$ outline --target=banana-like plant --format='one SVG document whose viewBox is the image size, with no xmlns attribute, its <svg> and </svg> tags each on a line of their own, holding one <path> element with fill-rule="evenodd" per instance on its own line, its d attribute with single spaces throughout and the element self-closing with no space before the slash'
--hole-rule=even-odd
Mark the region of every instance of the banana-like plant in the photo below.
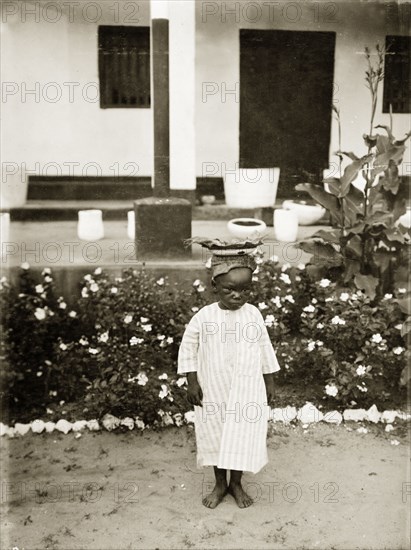
<svg viewBox="0 0 411 550">
<path fill-rule="evenodd" d="M 385 51 L 377 45 L 377 61 L 373 64 L 369 50 L 364 49 L 368 65 L 366 81 L 371 93 L 372 102 L 370 132 L 362 136 L 368 149 L 367 153 L 360 157 L 351 152 L 341 151 L 341 136 L 337 154 L 339 161 L 339 177 L 326 178 L 323 183 L 328 186 L 303 183 L 296 185 L 297 190 L 307 192 L 316 201 L 328 210 L 334 227 L 330 230 L 320 230 L 310 238 L 298 243 L 299 248 L 313 255 L 308 268 L 316 277 L 325 272 L 340 277 L 343 285 L 354 284 L 371 298 L 391 291 L 396 287 L 408 287 L 408 255 L 411 234 L 409 230 L 398 223 L 398 219 L 405 213 L 407 198 L 409 194 L 409 183 L 400 178 L 399 169 L 406 149 L 405 143 L 410 136 L 410 131 L 401 141 L 394 138 L 391 127 L 379 125 L 374 127 L 374 118 L 376 109 L 378 85 L 383 79 L 383 64 Z M 361 172 L 365 181 L 364 189 L 360 190 L 353 183 Z M 341 135 L 340 112 L 333 107 L 338 122 L 339 136 Z M 351 161 L 342 172 L 342 159 L 347 156 Z M 374 128 L 384 129 L 384 134 L 373 134 Z"/>
</svg>

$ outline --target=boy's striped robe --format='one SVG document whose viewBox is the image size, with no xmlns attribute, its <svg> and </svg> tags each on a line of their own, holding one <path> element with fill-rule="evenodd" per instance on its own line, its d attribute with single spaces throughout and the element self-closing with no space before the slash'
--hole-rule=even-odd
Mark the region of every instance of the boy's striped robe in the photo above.
<svg viewBox="0 0 411 550">
<path fill-rule="evenodd" d="M 203 392 L 203 407 L 195 406 L 195 426 L 197 446 L 197 466 L 211 465 L 226 469 L 247 471 L 257 473 L 267 462 L 266 436 L 269 413 L 263 374 L 275 372 L 280 369 L 261 312 L 254 306 L 247 303 L 237 310 L 223 310 L 217 302 L 204 307 L 193 316 L 185 330 L 179 351 L 178 362 L 178 373 L 182 375 L 193 371 L 197 372 L 198 380 Z"/>
</svg>

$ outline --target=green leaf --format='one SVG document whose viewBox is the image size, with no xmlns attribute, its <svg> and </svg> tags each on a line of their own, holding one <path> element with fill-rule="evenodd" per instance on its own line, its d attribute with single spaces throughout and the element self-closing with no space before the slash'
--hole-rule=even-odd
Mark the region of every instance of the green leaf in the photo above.
<svg viewBox="0 0 411 550">
<path fill-rule="evenodd" d="M 296 185 L 295 189 L 299 191 L 304 191 L 309 193 L 311 197 L 324 207 L 341 223 L 341 215 L 339 203 L 336 197 L 331 194 L 326 192 L 321 186 L 308 183 L 301 183 Z"/>
<path fill-rule="evenodd" d="M 343 279 L 345 283 L 349 282 L 360 270 L 360 261 L 356 260 L 346 259 L 345 266 L 345 270 Z"/>
<path fill-rule="evenodd" d="M 340 243 L 340 234 L 337 230 L 333 229 L 334 230 L 319 230 L 319 231 L 315 233 L 314 237 L 317 237 L 322 239 L 326 242 L 335 244 L 339 245 Z"/>
<path fill-rule="evenodd" d="M 391 161 L 395 162 L 396 164 L 400 163 L 403 156 L 405 150 L 405 146 L 400 145 L 398 146 L 393 146 L 386 151 L 376 156 L 373 164 L 373 168 L 371 172 L 371 180 L 373 181 L 378 174 L 386 170 L 389 166 Z"/>
<path fill-rule="evenodd" d="M 350 185 L 349 191 L 344 198 L 344 205 L 343 205 L 346 218 L 350 221 L 350 226 L 354 226 L 357 221 L 359 214 L 360 216 L 363 212 L 365 196 L 359 189 L 352 185 Z"/>
<path fill-rule="evenodd" d="M 359 160 L 360 160 L 359 157 L 352 152 L 348 152 L 342 151 L 341 153 L 349 158 L 354 161 Z"/>
<path fill-rule="evenodd" d="M 304 250 L 304 251 L 313 255 L 311 261 L 315 263 L 319 263 L 323 264 L 324 262 L 329 265 L 337 266 L 342 264 L 343 260 L 341 253 L 335 249 L 333 245 L 321 241 L 313 238 L 312 240 L 301 241 L 295 246 Z"/>
<path fill-rule="evenodd" d="M 341 188 L 340 179 L 338 178 L 327 178 L 323 180 L 328 186 L 330 191 L 333 195 L 338 197 L 340 192 L 340 186 Z"/>
<path fill-rule="evenodd" d="M 346 167 L 343 175 L 341 178 L 341 182 L 340 197 L 344 196 L 348 193 L 350 188 L 350 184 L 355 180 L 363 166 L 373 158 L 373 154 L 363 156 L 361 159 L 356 160 L 350 164 Z"/>
<path fill-rule="evenodd" d="M 375 298 L 376 293 L 376 289 L 379 281 L 379 279 L 371 275 L 364 275 L 359 273 L 354 276 L 354 282 L 357 288 L 364 291 L 367 296 L 371 299 Z"/>
<path fill-rule="evenodd" d="M 384 129 L 387 133 L 388 137 L 384 136 L 377 135 L 377 144 L 378 142 L 378 138 L 383 138 L 386 140 L 388 140 L 388 143 L 392 143 L 394 140 L 395 139 L 389 127 L 385 125 L 378 125 L 374 127 L 376 128 L 380 128 Z M 377 145 L 377 150 L 378 148 L 378 143 Z"/>
<path fill-rule="evenodd" d="M 362 243 L 361 239 L 359 235 L 354 235 L 349 241 L 347 245 L 347 248 L 349 251 L 355 253 L 353 254 L 359 258 L 360 258 L 362 253 Z"/>
<path fill-rule="evenodd" d="M 396 300 L 402 312 L 408 315 L 409 316 L 411 316 L 411 300 L 409 296 L 406 296 L 408 297 L 398 299 Z"/>
</svg>

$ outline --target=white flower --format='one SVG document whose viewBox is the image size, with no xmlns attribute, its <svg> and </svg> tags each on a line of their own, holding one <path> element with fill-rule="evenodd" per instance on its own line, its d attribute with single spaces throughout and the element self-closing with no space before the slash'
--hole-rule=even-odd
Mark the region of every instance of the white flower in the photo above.
<svg viewBox="0 0 411 550">
<path fill-rule="evenodd" d="M 395 328 L 398 330 L 402 330 L 403 325 L 401 324 L 403 323 L 400 323 L 396 325 L 395 325 L 394 329 Z"/>
<path fill-rule="evenodd" d="M 357 301 L 358 299 L 358 295 L 356 293 L 352 293 L 350 296 L 350 299 L 353 301 Z"/>
<path fill-rule="evenodd" d="M 324 343 L 320 340 L 318 340 L 314 343 L 318 346 L 316 347 L 320 347 L 324 345 Z"/>
<path fill-rule="evenodd" d="M 377 343 L 377 344 L 381 343 L 383 339 L 380 333 L 377 333 L 373 335 L 371 339 L 372 343 Z"/>
<path fill-rule="evenodd" d="M 305 264 L 301 263 L 300 262 L 297 266 L 298 269 L 300 270 L 304 270 L 305 268 Z"/>
<path fill-rule="evenodd" d="M 348 301 L 348 300 L 350 297 L 350 295 L 346 292 L 344 292 L 340 294 L 340 300 L 344 302 Z"/>
<path fill-rule="evenodd" d="M 176 382 L 177 386 L 181 387 L 182 386 L 187 383 L 187 379 L 186 377 L 183 377 L 179 378 Z"/>
<path fill-rule="evenodd" d="M 140 317 L 141 324 L 142 323 L 146 323 L 150 320 L 149 319 L 144 317 Z"/>
<path fill-rule="evenodd" d="M 77 316 L 77 313 L 73 310 L 69 312 L 69 317 L 74 318 Z"/>
<path fill-rule="evenodd" d="M 288 274 L 285 273 L 281 273 L 280 277 L 278 278 L 286 284 L 291 284 L 291 280 Z"/>
<path fill-rule="evenodd" d="M 59 348 L 63 351 L 67 350 L 67 345 L 63 343 L 62 342 L 59 346 Z"/>
<path fill-rule="evenodd" d="M 346 321 L 338 316 L 334 316 L 331 320 L 331 323 L 335 325 L 345 325 L 346 323 Z"/>
<path fill-rule="evenodd" d="M 383 299 L 386 300 L 392 299 L 393 295 L 388 293 L 384 295 Z"/>
<path fill-rule="evenodd" d="M 165 338 L 165 336 L 163 335 L 157 335 L 157 339 L 160 340 L 164 340 Z"/>
<path fill-rule="evenodd" d="M 84 346 L 88 345 L 88 341 L 85 337 L 81 337 L 79 341 L 79 343 L 83 346 Z"/>
<path fill-rule="evenodd" d="M 259 309 L 262 310 L 266 309 L 269 307 L 264 303 L 266 302 L 262 302 L 258 304 Z"/>
<path fill-rule="evenodd" d="M 405 350 L 405 348 L 399 346 L 399 347 L 394 348 L 393 351 L 394 354 L 398 355 L 402 354 Z"/>
<path fill-rule="evenodd" d="M 118 292 L 118 288 L 116 287 L 112 287 L 110 291 L 112 294 L 117 294 Z"/>
<path fill-rule="evenodd" d="M 211 257 L 209 258 L 208 258 L 205 264 L 205 267 L 208 269 L 212 268 L 211 267 L 211 263 L 212 259 Z"/>
<path fill-rule="evenodd" d="M 94 293 L 98 291 L 99 289 L 99 287 L 97 283 L 93 282 L 90 286 L 90 290 Z"/>
<path fill-rule="evenodd" d="M 164 281 L 165 281 L 163 277 L 162 277 L 155 282 L 160 286 L 164 285 Z"/>
<path fill-rule="evenodd" d="M 164 399 L 169 393 L 167 385 L 163 384 L 161 386 L 161 391 L 160 389 L 159 395 L 160 399 Z"/>
<path fill-rule="evenodd" d="M 146 385 L 148 381 L 148 377 L 143 373 L 140 373 L 137 375 L 138 385 L 144 386 Z"/>
<path fill-rule="evenodd" d="M 167 338 L 166 340 L 168 344 L 172 344 L 174 341 L 173 337 L 167 337 Z"/>
<path fill-rule="evenodd" d="M 307 347 L 308 351 L 313 351 L 315 348 L 315 342 L 313 341 L 309 341 Z"/>
<path fill-rule="evenodd" d="M 201 281 L 198 279 L 197 279 L 193 282 L 193 286 L 196 287 L 200 285 L 201 285 Z"/>
<path fill-rule="evenodd" d="M 311 302 L 314 304 L 315 304 L 319 301 L 315 298 L 312 298 Z"/>
<path fill-rule="evenodd" d="M 356 374 L 359 376 L 363 376 L 366 372 L 366 367 L 363 365 L 359 365 L 356 370 Z"/>
<path fill-rule="evenodd" d="M 83 277 L 87 282 L 91 282 L 93 280 L 90 274 L 88 274 Z"/>
<path fill-rule="evenodd" d="M 48 275 L 52 274 L 51 273 L 51 269 L 46 267 L 46 269 L 45 267 L 42 271 L 42 274 L 43 276 Z"/>
<path fill-rule="evenodd" d="M 330 396 L 334 397 L 337 395 L 338 391 L 338 389 L 336 385 L 334 384 L 327 384 L 325 387 L 325 393 Z"/>
<path fill-rule="evenodd" d="M 282 307 L 281 300 L 279 296 L 274 296 L 276 297 L 271 298 L 271 300 L 270 300 L 277 308 L 281 308 Z"/>
<path fill-rule="evenodd" d="M 319 322 L 321 323 L 317 323 L 316 327 L 319 329 L 325 328 L 324 327 L 323 323 Z"/>
<path fill-rule="evenodd" d="M 41 377 L 43 373 L 42 371 L 38 371 L 37 374 L 38 377 Z"/>
<path fill-rule="evenodd" d="M 98 352 L 99 350 L 95 348 L 91 348 L 91 346 L 88 351 L 89 351 L 90 354 L 94 355 L 98 354 Z"/>
<path fill-rule="evenodd" d="M 357 388 L 362 392 L 366 392 L 368 391 L 366 386 L 363 384 L 364 385 L 359 386 L 361 385 L 357 385 Z"/>
<path fill-rule="evenodd" d="M 271 328 L 275 322 L 275 319 L 273 315 L 267 315 L 264 322 L 266 326 L 270 327 Z"/>
<path fill-rule="evenodd" d="M 308 313 L 316 312 L 315 311 L 315 307 L 313 305 L 309 305 L 305 307 L 304 306 L 303 311 L 304 311 Z"/>
<path fill-rule="evenodd" d="M 173 415 L 174 420 L 175 424 L 175 425 L 179 427 L 183 425 L 183 418 L 181 413 L 177 413 Z"/>
<path fill-rule="evenodd" d="M 323 288 L 327 288 L 331 283 L 332 282 L 328 279 L 324 278 L 325 279 L 321 279 L 321 282 L 320 280 L 319 285 Z"/>
<path fill-rule="evenodd" d="M 65 309 L 67 308 L 67 304 L 64 302 L 60 302 L 59 304 L 59 308 L 64 310 Z"/>
<path fill-rule="evenodd" d="M 284 300 L 286 300 L 291 303 L 295 303 L 295 301 L 292 295 L 286 295 L 284 298 Z"/>
<path fill-rule="evenodd" d="M 205 287 L 203 285 L 199 285 L 198 287 L 197 285 L 197 291 L 200 293 L 205 291 Z"/>
<path fill-rule="evenodd" d="M 108 341 L 109 337 L 109 335 L 108 330 L 100 335 L 98 339 L 99 341 L 104 343 Z"/>
<path fill-rule="evenodd" d="M 34 313 L 35 317 L 39 320 L 43 320 L 46 318 L 46 314 L 45 309 L 40 308 L 36 308 L 35 312 Z"/>
<path fill-rule="evenodd" d="M 161 380 L 166 380 L 168 379 L 168 375 L 165 373 L 161 374 L 163 375 L 158 376 L 158 379 Z"/>
<path fill-rule="evenodd" d="M 398 440 L 394 439 L 392 440 L 390 440 L 390 444 L 396 446 L 400 445 L 400 442 Z"/>
<path fill-rule="evenodd" d="M 84 298 L 87 298 L 89 296 L 87 287 L 83 287 L 81 292 L 81 296 Z"/>
<path fill-rule="evenodd" d="M 45 290 L 42 284 L 39 284 L 35 286 L 35 291 L 40 294 L 44 292 Z"/>
<path fill-rule="evenodd" d="M 134 336 L 129 340 L 131 346 L 137 345 L 144 342 L 144 339 L 142 338 L 138 338 Z"/>
<path fill-rule="evenodd" d="M 94 272 L 95 275 L 100 275 L 102 273 L 102 269 L 99 267 L 97 267 Z"/>
<path fill-rule="evenodd" d="M 398 291 L 399 294 L 403 294 L 407 292 L 407 289 L 405 288 L 399 288 Z"/>
<path fill-rule="evenodd" d="M 147 332 L 150 332 L 152 329 L 152 325 L 150 324 L 144 324 L 146 325 L 141 325 L 142 329 Z"/>
<path fill-rule="evenodd" d="M 47 283 L 51 283 L 53 279 L 49 276 L 45 276 L 44 279 L 45 282 Z"/>
<path fill-rule="evenodd" d="M 124 319 L 124 323 L 127 324 L 131 323 L 133 319 L 133 316 L 129 314 L 127 314 Z"/>
<path fill-rule="evenodd" d="M 326 299 L 325 297 L 325 302 L 329 302 L 333 301 L 333 297 L 327 297 Z"/>
<path fill-rule="evenodd" d="M 21 267 L 21 269 L 27 270 L 31 267 L 30 266 L 28 262 L 23 262 L 20 267 Z"/>
<path fill-rule="evenodd" d="M 284 272 L 291 267 L 290 263 L 286 263 L 281 267 L 281 271 Z"/>
</svg>

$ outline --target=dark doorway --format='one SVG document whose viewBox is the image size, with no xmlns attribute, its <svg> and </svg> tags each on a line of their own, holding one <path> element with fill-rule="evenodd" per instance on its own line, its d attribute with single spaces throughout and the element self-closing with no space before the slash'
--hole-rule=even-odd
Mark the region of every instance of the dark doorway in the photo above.
<svg viewBox="0 0 411 550">
<path fill-rule="evenodd" d="M 321 170 L 328 167 L 331 120 L 332 115 L 335 32 L 309 32 L 274 30 L 242 30 L 240 32 L 240 168 L 263 168 L 279 166 L 284 174 L 319 174 Z"/>
</svg>

